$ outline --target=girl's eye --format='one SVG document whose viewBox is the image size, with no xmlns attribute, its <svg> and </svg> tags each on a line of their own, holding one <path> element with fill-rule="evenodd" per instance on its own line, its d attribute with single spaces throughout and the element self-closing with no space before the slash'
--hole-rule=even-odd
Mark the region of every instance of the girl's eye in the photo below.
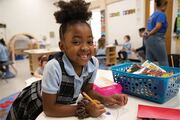
<svg viewBox="0 0 180 120">
<path fill-rule="evenodd" d="M 91 40 L 89 41 L 88 42 L 89 45 L 93 45 L 93 40 Z"/>
<path fill-rule="evenodd" d="M 80 40 L 73 40 L 72 44 L 73 43 L 75 45 L 80 45 L 81 44 Z"/>
</svg>

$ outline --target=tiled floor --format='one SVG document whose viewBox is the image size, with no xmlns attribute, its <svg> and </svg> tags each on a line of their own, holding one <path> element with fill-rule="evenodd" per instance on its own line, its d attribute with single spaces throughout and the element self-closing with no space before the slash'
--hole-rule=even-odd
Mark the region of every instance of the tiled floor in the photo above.
<svg viewBox="0 0 180 120">
<path fill-rule="evenodd" d="M 23 59 L 25 60 L 20 60 L 16 61 L 14 65 L 16 68 L 18 72 L 15 78 L 9 79 L 6 80 L 9 82 L 3 81 L 5 80 L 0 79 L 0 99 L 2 99 L 2 98 L 10 95 L 21 90 L 25 87 L 26 83 L 25 85 L 25 80 L 26 80 L 31 77 L 29 65 L 29 60 L 27 59 Z"/>
</svg>

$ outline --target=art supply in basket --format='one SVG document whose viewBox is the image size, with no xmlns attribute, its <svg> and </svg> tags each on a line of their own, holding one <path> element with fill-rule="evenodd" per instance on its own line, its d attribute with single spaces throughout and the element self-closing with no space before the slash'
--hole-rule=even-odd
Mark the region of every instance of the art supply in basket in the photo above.
<svg viewBox="0 0 180 120">
<path fill-rule="evenodd" d="M 127 72 L 132 73 L 137 71 L 143 68 L 141 65 L 137 64 L 133 64 L 128 70 L 127 68 Z"/>
<path fill-rule="evenodd" d="M 152 70 L 156 70 L 164 72 L 166 72 L 166 71 L 152 62 L 151 62 L 147 60 L 141 65 L 144 67 L 148 68 Z"/>
<path fill-rule="evenodd" d="M 163 77 L 169 77 L 173 75 L 173 73 L 163 72 L 159 70 L 154 70 L 147 68 L 146 68 L 142 71 L 141 75 L 142 74 L 150 76 Z"/>
<path fill-rule="evenodd" d="M 151 62 L 147 60 L 148 61 L 146 61 L 141 65 L 137 64 L 133 64 L 128 70 L 127 68 L 127 72 L 135 74 L 141 74 L 150 76 L 163 77 L 169 77 L 173 75 L 173 72 L 166 72 L 165 70 Z"/>
</svg>

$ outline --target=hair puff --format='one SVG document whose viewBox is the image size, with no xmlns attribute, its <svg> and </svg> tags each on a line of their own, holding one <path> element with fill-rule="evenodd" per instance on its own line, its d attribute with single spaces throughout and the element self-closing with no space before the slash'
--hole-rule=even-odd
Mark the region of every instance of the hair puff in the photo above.
<svg viewBox="0 0 180 120">
<path fill-rule="evenodd" d="M 60 1 L 57 3 L 56 2 L 56 6 L 60 8 L 60 10 L 55 12 L 54 15 L 56 19 L 56 22 L 61 24 L 66 23 L 73 21 L 79 21 L 77 20 L 87 21 L 91 18 L 92 14 L 89 10 L 88 12 L 88 10 L 90 3 L 87 3 L 83 0 L 71 0 L 70 2 Z"/>
</svg>

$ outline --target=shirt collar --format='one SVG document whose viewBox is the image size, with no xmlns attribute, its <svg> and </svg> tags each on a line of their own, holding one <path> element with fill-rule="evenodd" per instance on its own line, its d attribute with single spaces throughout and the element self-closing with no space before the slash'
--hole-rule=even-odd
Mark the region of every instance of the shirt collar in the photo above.
<svg viewBox="0 0 180 120">
<path fill-rule="evenodd" d="M 77 75 L 71 63 L 66 55 L 64 54 L 62 58 L 64 65 L 64 67 L 67 73 L 72 76 L 76 76 Z M 86 76 L 90 73 L 94 72 L 96 69 L 95 63 L 93 63 L 89 60 L 87 64 L 83 67 L 83 70 L 81 76 Z"/>
</svg>

